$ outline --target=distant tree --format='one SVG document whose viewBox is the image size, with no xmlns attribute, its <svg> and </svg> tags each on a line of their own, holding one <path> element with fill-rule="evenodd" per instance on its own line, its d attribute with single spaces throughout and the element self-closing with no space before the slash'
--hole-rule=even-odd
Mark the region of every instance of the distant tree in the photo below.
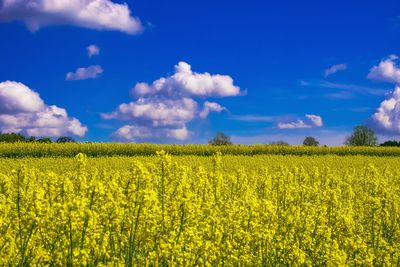
<svg viewBox="0 0 400 267">
<path fill-rule="evenodd" d="M 25 141 L 30 142 L 35 142 L 36 141 L 36 137 L 34 136 L 32 136 L 26 139 L 28 140 Z"/>
<path fill-rule="evenodd" d="M 367 126 L 360 125 L 355 127 L 352 134 L 346 139 L 345 144 L 351 146 L 376 146 L 377 144 L 377 138 L 373 130 L 367 127 Z"/>
<path fill-rule="evenodd" d="M 273 141 L 269 143 L 270 145 L 281 146 L 289 146 L 289 143 L 279 140 L 281 141 Z"/>
<path fill-rule="evenodd" d="M 38 138 L 37 142 L 42 143 L 52 143 L 52 140 L 48 137 L 44 137 L 39 139 Z"/>
<path fill-rule="evenodd" d="M 73 138 L 66 136 L 63 136 L 59 137 L 56 141 L 56 143 L 72 143 L 76 142 Z"/>
<path fill-rule="evenodd" d="M 386 141 L 384 143 L 380 144 L 380 146 L 395 147 L 396 147 L 400 146 L 400 142 L 393 140 L 390 140 Z"/>
<path fill-rule="evenodd" d="M 17 142 L 26 142 L 26 138 L 23 135 L 15 133 L 0 133 L 0 142 L 12 143 Z"/>
<path fill-rule="evenodd" d="M 209 139 L 209 144 L 212 145 L 232 145 L 231 138 L 223 133 L 224 132 L 218 132 L 214 138 L 210 140 Z"/>
<path fill-rule="evenodd" d="M 306 136 L 303 142 L 303 145 L 306 146 L 319 146 L 319 141 L 317 141 L 314 137 L 308 136 L 307 138 Z"/>
</svg>

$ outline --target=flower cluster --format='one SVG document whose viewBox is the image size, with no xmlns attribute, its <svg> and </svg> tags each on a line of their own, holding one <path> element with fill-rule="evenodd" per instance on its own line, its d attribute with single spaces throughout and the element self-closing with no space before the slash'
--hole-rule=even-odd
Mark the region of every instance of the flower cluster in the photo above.
<svg viewBox="0 0 400 267">
<path fill-rule="evenodd" d="M 54 164 L 53 168 L 35 164 L 39 159 L 9 160 L 0 170 L 0 265 L 45 265 L 66 266 L 79 265 L 176 266 L 219 265 L 270 266 L 283 265 L 332 266 L 351 265 L 372 266 L 399 265 L 400 253 L 400 167 L 394 164 L 384 165 L 382 158 L 323 156 L 302 157 L 292 156 L 223 156 L 218 152 L 212 157 L 173 157 L 160 150 L 155 157 L 88 158 L 83 154 L 78 154 L 75 159 L 48 159 L 47 164 Z M 13 169 L 12 161 L 27 166 Z"/>
</svg>

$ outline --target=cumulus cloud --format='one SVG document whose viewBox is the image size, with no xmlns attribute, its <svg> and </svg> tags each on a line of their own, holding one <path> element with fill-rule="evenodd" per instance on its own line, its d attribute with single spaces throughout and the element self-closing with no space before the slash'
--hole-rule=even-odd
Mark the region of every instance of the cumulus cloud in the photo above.
<svg viewBox="0 0 400 267">
<path fill-rule="evenodd" d="M 28 87 L 21 83 L 12 81 L 0 82 L 0 132 L 12 132 L 35 136 L 54 136 L 69 135 L 84 136 L 87 131 L 87 127 L 83 125 L 75 118 L 69 117 L 65 109 L 53 105 L 47 106 L 37 93 Z"/>
<path fill-rule="evenodd" d="M 374 114 L 368 119 L 367 123 L 374 129 L 380 133 L 385 135 L 392 134 L 400 134 L 400 68 L 397 63 L 398 57 L 395 55 L 391 55 L 383 60 L 376 66 L 372 67 L 367 77 L 368 78 L 375 81 L 379 81 L 388 82 L 396 84 L 395 90 L 389 94 L 387 96 L 385 100 L 381 102 L 380 106 L 376 110 Z"/>
<path fill-rule="evenodd" d="M 240 94 L 240 87 L 233 85 L 233 80 L 230 76 L 218 74 L 214 75 L 207 73 L 200 74 L 192 71 L 190 65 L 184 62 L 180 62 L 175 67 L 175 73 L 171 76 L 165 78 L 161 78 L 155 81 L 150 85 L 146 83 L 139 83 L 135 85 L 130 94 L 134 100 L 128 103 L 120 104 L 113 112 L 101 114 L 102 118 L 108 120 L 118 120 L 125 124 L 113 133 L 112 137 L 119 141 L 133 141 L 137 142 L 146 141 L 175 140 L 182 141 L 187 139 L 191 136 L 190 132 L 187 128 L 187 124 L 196 119 L 204 119 L 208 116 L 210 112 L 220 112 L 226 109 L 216 102 L 204 101 L 202 106 L 196 98 L 236 96 Z"/>
<path fill-rule="evenodd" d="M 199 114 L 201 118 L 206 118 L 209 114 L 211 112 L 220 112 L 224 110 L 226 110 L 226 108 L 221 106 L 221 105 L 215 102 L 213 102 L 205 101 L 203 105 L 203 109 Z"/>
<path fill-rule="evenodd" d="M 317 115 L 307 114 L 305 115 L 306 119 L 299 119 L 293 122 L 279 122 L 276 126 L 280 129 L 302 129 L 315 127 L 319 127 L 323 126 L 323 121 L 321 117 Z"/>
<path fill-rule="evenodd" d="M 8 81 L 0 83 L 0 114 L 32 113 L 37 112 L 43 109 L 45 105 L 39 94 L 30 89 L 22 83 Z"/>
<path fill-rule="evenodd" d="M 319 127 L 323 126 L 323 122 L 321 117 L 317 115 L 309 114 L 304 115 L 308 118 L 313 126 Z"/>
<path fill-rule="evenodd" d="M 327 77 L 338 72 L 339 71 L 343 71 L 347 69 L 347 64 L 338 64 L 334 65 L 324 71 L 324 76 Z"/>
<path fill-rule="evenodd" d="M 219 97 L 236 96 L 240 94 L 240 87 L 233 85 L 233 80 L 230 76 L 217 74 L 215 76 L 208 73 L 197 73 L 192 71 L 190 65 L 185 62 L 179 62 L 175 67 L 175 73 L 171 76 L 167 77 L 163 77 L 155 81 L 151 84 L 143 83 L 137 83 L 132 90 L 130 94 L 134 97 L 137 97 L 153 95 L 165 95 L 169 97 L 192 96 Z"/>
<path fill-rule="evenodd" d="M 123 142 L 138 142 L 164 139 L 165 140 L 174 140 L 183 141 L 187 139 L 191 135 L 185 126 L 179 128 L 172 129 L 166 128 L 162 128 L 156 130 L 150 127 L 142 126 L 129 125 L 125 125 L 113 133 L 113 139 Z"/>
<path fill-rule="evenodd" d="M 372 67 L 367 77 L 369 79 L 376 81 L 380 81 L 393 83 L 400 84 L 400 68 L 397 63 L 398 57 L 395 55 L 391 55 L 386 59 L 381 61 L 378 66 L 376 66 Z"/>
<path fill-rule="evenodd" d="M 89 45 L 87 48 L 88 58 L 89 56 L 89 58 L 93 56 L 101 54 L 100 53 L 100 48 L 96 45 Z"/>
<path fill-rule="evenodd" d="M 32 31 L 36 31 L 45 26 L 58 25 L 72 25 L 90 29 L 103 30 L 115 30 L 131 34 L 140 33 L 143 29 L 142 24 L 138 18 L 132 16 L 129 8 L 127 4 L 123 4 L 115 3 L 109 0 L 17 0 L 3 0 L 0 4 L 0 21 L 22 21 Z"/>
<path fill-rule="evenodd" d="M 197 102 L 190 98 L 174 99 L 167 99 L 139 98 L 136 102 L 124 103 L 118 106 L 118 108 L 113 112 L 108 114 L 106 113 L 102 114 L 103 119 L 115 119 L 125 121 L 131 121 L 140 122 L 141 124 L 148 125 L 155 127 L 164 126 L 181 126 L 192 120 L 195 116 L 197 111 Z"/>
<path fill-rule="evenodd" d="M 388 98 L 382 102 L 379 107 L 376 111 L 371 117 L 368 122 L 372 128 L 383 134 L 400 134 L 400 88 L 398 85 Z"/>
<path fill-rule="evenodd" d="M 70 80 L 68 81 L 75 80 L 95 79 L 97 79 L 103 72 L 103 70 L 101 66 L 97 65 L 93 65 L 86 68 L 79 68 L 74 72 L 68 72 L 66 75 L 66 80 Z"/>
</svg>

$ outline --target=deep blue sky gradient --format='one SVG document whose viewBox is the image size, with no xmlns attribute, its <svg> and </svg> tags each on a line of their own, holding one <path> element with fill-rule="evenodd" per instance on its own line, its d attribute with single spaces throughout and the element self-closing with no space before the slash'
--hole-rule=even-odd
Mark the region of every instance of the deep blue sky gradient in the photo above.
<svg viewBox="0 0 400 267">
<path fill-rule="evenodd" d="M 204 142 L 217 132 L 221 130 L 234 137 L 234 141 L 246 143 L 264 143 L 279 139 L 295 143 L 306 135 L 313 134 L 322 139 L 322 143 L 339 144 L 343 142 L 341 138 L 372 115 L 385 97 L 360 93 L 349 99 L 331 98 L 325 95 L 343 91 L 318 86 L 323 81 L 392 90 L 394 85 L 373 82 L 366 79 L 369 69 L 390 54 L 400 54 L 400 4 L 399 0 L 377 1 L 270 1 L 254 0 L 242 1 L 212 0 L 194 1 L 136 0 L 127 2 L 134 15 L 140 18 L 146 27 L 142 34 L 132 35 L 116 32 L 91 30 L 69 26 L 55 26 L 43 28 L 33 34 L 20 22 L 0 23 L 0 81 L 11 80 L 22 82 L 39 93 L 47 104 L 54 104 L 67 109 L 68 113 L 89 127 L 89 132 L 83 140 L 110 141 L 109 136 L 120 125 L 116 122 L 104 121 L 99 114 L 112 111 L 121 103 L 129 101 L 129 90 L 138 82 L 150 82 L 173 73 L 173 67 L 180 61 L 188 61 L 194 71 L 230 75 L 242 90 L 247 90 L 247 95 L 218 99 L 219 103 L 228 108 L 230 112 L 214 113 L 205 121 L 192 121 L 188 127 L 197 134 L 190 142 Z M 305 114 L 318 114 L 324 119 L 324 128 L 317 129 L 279 130 L 270 122 L 246 122 L 233 119 L 238 115 L 279 116 L 302 118 Z M 92 80 L 65 81 L 66 72 L 94 64 L 100 64 L 105 71 L 100 78 Z M 324 78 L 323 73 L 329 66 L 345 62 L 349 69 Z M 99 56 L 88 58 L 85 48 L 91 44 L 99 45 L 101 52 Z M 302 81 L 310 82 L 314 86 L 302 86 Z"/>
</svg>

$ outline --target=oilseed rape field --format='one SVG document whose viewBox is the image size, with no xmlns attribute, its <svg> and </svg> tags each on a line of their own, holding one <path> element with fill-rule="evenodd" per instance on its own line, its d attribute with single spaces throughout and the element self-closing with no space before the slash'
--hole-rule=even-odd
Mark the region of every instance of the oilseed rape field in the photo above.
<svg viewBox="0 0 400 267">
<path fill-rule="evenodd" d="M 341 153 L 310 153 L 306 148 L 281 148 L 300 153 L 249 153 L 250 148 L 244 146 L 242 153 L 225 153 L 229 149 L 204 146 L 193 153 L 174 153 L 168 145 L 153 153 L 115 155 L 113 145 L 101 147 L 111 155 L 92 156 L 84 150 L 80 152 L 72 145 L 75 155 L 71 156 L 67 146 L 52 145 L 38 148 L 39 153 L 46 151 L 53 156 L 34 156 L 34 146 L 29 156 L 5 154 L 0 159 L 0 266 L 44 266 L 266 266 L 398 266 L 400 262 L 400 170 L 398 150 L 358 148 L 354 150 L 345 147 Z M 0 151 L 10 153 L 10 147 L 0 145 Z M 20 144 L 13 149 L 16 153 L 25 146 Z M 241 147 L 231 147 L 230 151 L 240 151 Z M 277 148 L 262 148 L 269 151 Z"/>
</svg>

